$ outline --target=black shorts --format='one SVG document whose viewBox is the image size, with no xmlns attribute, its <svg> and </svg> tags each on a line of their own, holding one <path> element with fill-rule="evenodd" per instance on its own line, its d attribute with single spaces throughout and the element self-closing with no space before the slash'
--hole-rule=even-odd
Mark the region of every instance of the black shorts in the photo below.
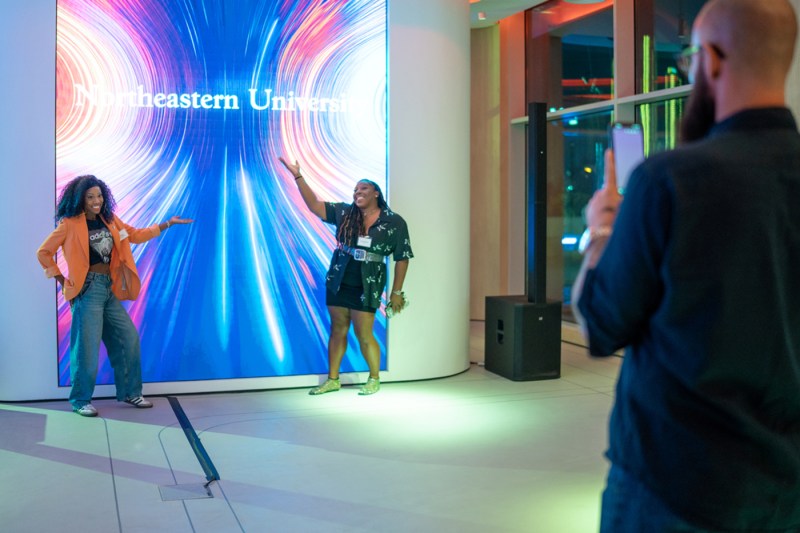
<svg viewBox="0 0 800 533">
<path fill-rule="evenodd" d="M 348 263 L 338 292 L 334 294 L 330 289 L 326 289 L 326 305 L 351 309 L 364 312 L 375 313 L 377 308 L 368 307 L 364 305 L 362 300 L 363 290 L 363 285 L 361 279 L 361 263 L 352 259 Z"/>
</svg>

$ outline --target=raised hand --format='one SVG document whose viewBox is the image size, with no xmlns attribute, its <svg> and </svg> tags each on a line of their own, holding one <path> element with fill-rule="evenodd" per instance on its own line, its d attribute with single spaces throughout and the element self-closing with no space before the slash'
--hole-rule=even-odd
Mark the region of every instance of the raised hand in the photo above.
<svg viewBox="0 0 800 533">
<path fill-rule="evenodd" d="M 300 170 L 300 166 L 296 159 L 293 165 L 288 162 L 281 156 L 279 159 L 286 169 L 290 171 L 293 175 L 296 178 L 301 175 Z"/>
<path fill-rule="evenodd" d="M 619 207 L 623 199 L 619 193 L 617 187 L 616 176 L 613 153 L 612 149 L 608 149 L 605 154 L 605 179 L 603 187 L 595 192 L 588 205 L 586 211 L 586 221 L 589 228 L 609 227 L 613 227 Z"/>
<path fill-rule="evenodd" d="M 182 218 L 178 216 L 172 216 L 169 220 L 168 222 L 169 226 L 175 225 L 178 224 L 189 224 L 194 222 L 194 219 Z"/>
</svg>

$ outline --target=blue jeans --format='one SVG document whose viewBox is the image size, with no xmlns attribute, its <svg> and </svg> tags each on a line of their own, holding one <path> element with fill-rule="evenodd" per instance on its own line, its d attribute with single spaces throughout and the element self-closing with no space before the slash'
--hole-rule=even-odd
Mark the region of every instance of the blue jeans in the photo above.
<svg viewBox="0 0 800 533">
<path fill-rule="evenodd" d="M 659 498 L 652 493 L 638 480 L 619 467 L 612 465 L 608 476 L 607 485 L 602 497 L 602 505 L 600 533 L 653 533 L 680 532 L 707 533 L 711 531 L 693 526 L 671 512 Z"/>
<path fill-rule="evenodd" d="M 142 385 L 139 335 L 130 317 L 119 301 L 111 291 L 111 278 L 107 275 L 89 272 L 81 293 L 71 301 L 72 318 L 70 338 L 70 372 L 72 385 L 69 400 L 75 409 L 91 402 L 97 376 L 100 342 L 105 344 L 111 366 L 114 370 L 117 400 L 122 401 L 127 398 L 141 396 L 142 392 Z"/>
</svg>

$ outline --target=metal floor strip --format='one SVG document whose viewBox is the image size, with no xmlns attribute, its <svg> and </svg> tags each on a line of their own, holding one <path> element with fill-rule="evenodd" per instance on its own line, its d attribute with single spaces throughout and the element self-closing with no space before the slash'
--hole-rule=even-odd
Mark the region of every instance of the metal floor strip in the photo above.
<svg viewBox="0 0 800 533">
<path fill-rule="evenodd" d="M 203 484 L 184 484 L 158 487 L 163 501 L 214 498 L 208 486 L 213 482 L 221 479 L 211 459 L 202 444 L 176 397 L 169 396 L 167 398 L 201 467 L 204 471 L 207 483 Z"/>
</svg>

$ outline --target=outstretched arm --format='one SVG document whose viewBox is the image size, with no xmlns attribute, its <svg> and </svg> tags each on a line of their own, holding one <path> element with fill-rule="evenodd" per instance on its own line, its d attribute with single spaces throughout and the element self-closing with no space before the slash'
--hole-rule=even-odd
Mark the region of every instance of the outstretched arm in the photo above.
<svg viewBox="0 0 800 533">
<path fill-rule="evenodd" d="M 145 242 L 157 236 L 167 230 L 171 226 L 179 224 L 189 224 L 195 221 L 192 219 L 182 218 L 178 216 L 173 216 L 166 222 L 158 223 L 145 228 L 136 228 L 127 224 L 116 216 L 118 227 L 121 226 L 126 232 L 125 236 L 121 235 L 121 238 L 129 238 L 132 244 L 137 244 Z M 155 230 L 157 226 L 158 231 Z"/>
<path fill-rule="evenodd" d="M 294 177 L 301 195 L 306 205 L 310 211 L 323 220 L 326 215 L 326 211 L 324 202 L 320 201 L 314 192 L 306 182 L 300 171 L 299 163 L 295 160 L 294 164 L 287 162 L 283 157 L 279 157 L 279 159 L 286 169 L 290 171 Z"/>
<path fill-rule="evenodd" d="M 189 224 L 195 221 L 192 219 L 188 219 L 182 218 L 178 216 L 173 216 L 166 222 L 159 224 L 159 228 L 161 232 L 165 231 L 165 230 L 174 225 L 181 224 Z"/>
</svg>

